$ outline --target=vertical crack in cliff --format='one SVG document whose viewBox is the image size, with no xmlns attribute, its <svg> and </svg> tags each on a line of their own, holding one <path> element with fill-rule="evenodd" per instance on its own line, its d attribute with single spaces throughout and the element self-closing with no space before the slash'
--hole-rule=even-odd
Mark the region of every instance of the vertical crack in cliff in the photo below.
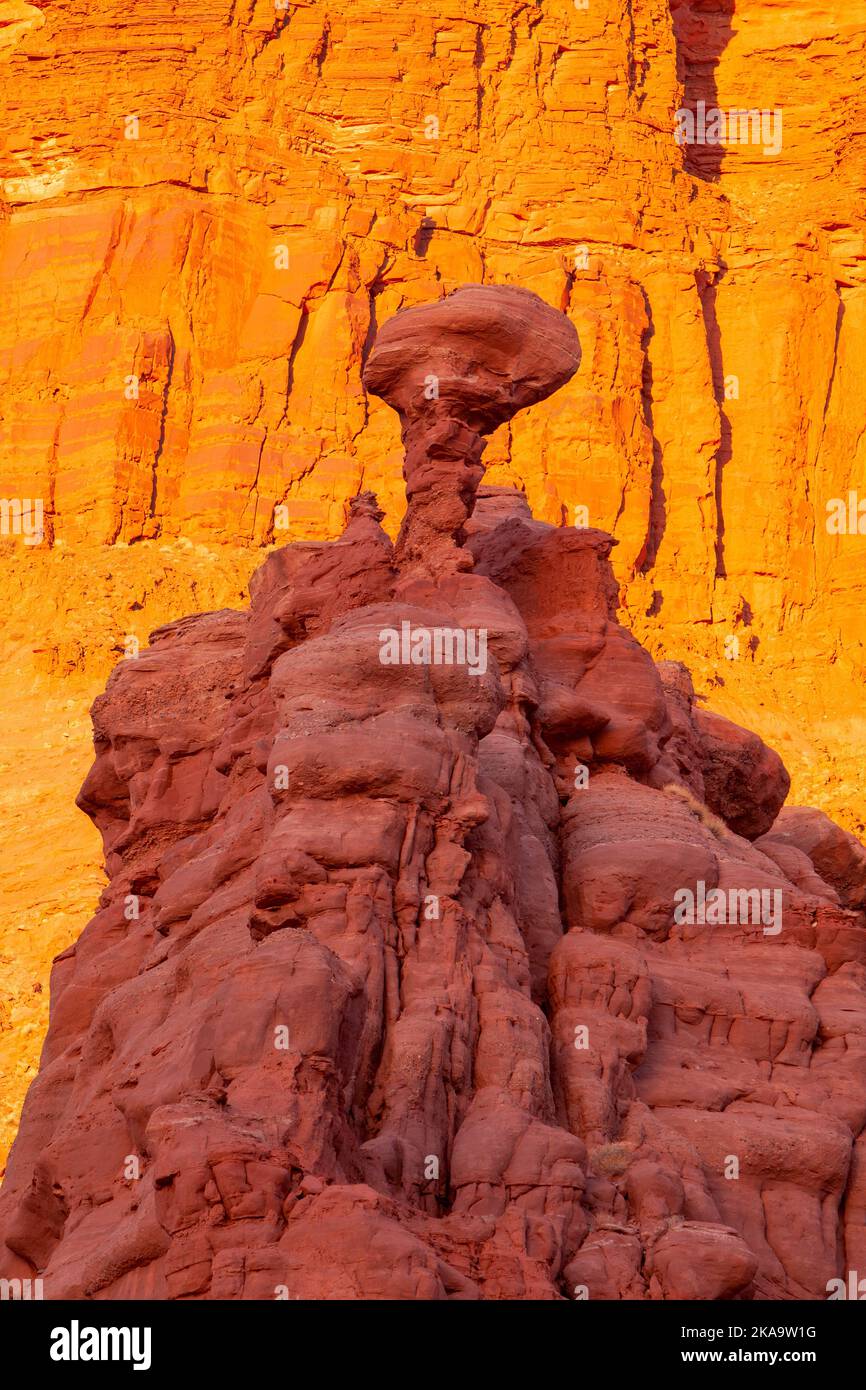
<svg viewBox="0 0 866 1390">
<path fill-rule="evenodd" d="M 805 478 L 806 499 L 809 504 L 811 520 L 809 554 L 810 552 L 811 584 L 810 608 L 814 604 L 817 594 L 816 532 L 818 521 L 818 494 L 817 479 L 821 461 L 827 425 L 827 418 L 830 410 L 838 365 L 840 341 L 845 313 L 845 304 L 841 286 L 837 280 L 836 289 L 838 299 L 834 332 L 833 352 L 828 377 L 828 381 L 822 411 L 820 436 L 814 453 L 811 479 L 807 471 Z"/>
<path fill-rule="evenodd" d="M 485 51 L 484 36 L 488 26 L 484 24 L 479 24 L 476 29 L 474 54 L 473 60 L 476 76 L 475 111 L 475 122 L 476 130 L 480 136 L 484 96 L 483 67 L 485 59 Z"/>
<path fill-rule="evenodd" d="M 694 113 L 699 102 L 704 102 L 708 111 L 722 104 L 717 82 L 717 72 L 723 54 L 734 33 L 732 22 L 736 7 L 735 0 L 675 0 L 668 0 L 672 18 L 677 51 L 678 74 L 683 84 L 683 106 Z M 683 146 L 683 165 L 688 173 L 706 182 L 717 183 L 721 177 L 725 156 L 725 145 L 693 143 Z"/>
<path fill-rule="evenodd" d="M 176 355 L 176 347 L 173 333 L 170 324 L 166 326 L 168 337 L 168 349 L 166 379 L 162 394 L 158 438 L 154 452 L 151 471 L 151 485 L 148 515 L 152 519 L 156 518 L 156 507 L 158 484 L 158 470 L 165 443 L 170 396 Z M 158 522 L 156 535 L 161 531 L 161 523 Z"/>
<path fill-rule="evenodd" d="M 637 572 L 645 575 L 654 567 L 666 527 L 666 499 L 664 489 L 664 459 L 662 446 L 655 433 L 653 396 L 654 387 L 650 345 L 655 333 L 652 308 L 647 292 L 639 286 L 647 321 L 641 335 L 642 369 L 641 400 L 645 422 L 650 433 L 652 445 L 652 459 L 649 502 L 646 537 L 635 563 Z M 620 513 L 624 506 L 624 492 L 620 502 Z"/>
<path fill-rule="evenodd" d="M 324 64 L 328 56 L 330 46 L 331 30 L 330 18 L 325 15 L 322 31 L 312 55 L 316 66 L 316 73 L 317 79 L 321 77 Z"/>
<path fill-rule="evenodd" d="M 714 458 L 713 490 L 716 518 L 716 529 L 714 541 L 715 559 L 715 579 L 726 578 L 725 555 L 724 473 L 733 456 L 732 426 L 725 404 L 726 380 L 720 327 L 716 307 L 718 288 L 728 269 L 723 264 L 711 274 L 701 270 L 696 272 L 696 283 L 703 317 L 712 384 L 719 422 L 720 442 Z"/>
</svg>

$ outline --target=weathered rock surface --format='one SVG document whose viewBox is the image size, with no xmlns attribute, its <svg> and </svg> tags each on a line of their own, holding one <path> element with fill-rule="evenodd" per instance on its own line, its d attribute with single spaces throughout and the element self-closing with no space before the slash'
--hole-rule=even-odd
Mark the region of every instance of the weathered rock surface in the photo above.
<svg viewBox="0 0 866 1390">
<path fill-rule="evenodd" d="M 798 804 L 819 806 L 863 838 L 865 536 L 826 528 L 828 501 L 866 495 L 863 91 L 864 0 L 811 0 L 798 8 L 768 0 L 594 0 L 588 4 L 470 0 L 446 10 L 435 0 L 289 0 L 105 3 L 101 0 L 4 0 L 0 22 L 0 292 L 0 497 L 44 500 L 46 543 L 1 537 L 0 696 L 5 711 L 30 702 L 27 728 L 13 714 L 0 729 L 0 807 L 34 827 L 24 853 L 11 832 L 0 909 L 0 1164 L 14 1130 L 23 1084 L 36 1068 L 51 954 L 72 939 L 95 902 L 96 850 L 72 804 L 84 750 L 78 731 L 126 633 L 146 634 L 175 613 L 235 604 L 267 541 L 334 539 L 344 529 L 348 499 L 372 487 L 395 536 L 404 510 L 398 418 L 363 390 L 362 370 L 378 325 L 467 281 L 516 282 L 564 309 L 581 334 L 585 362 L 579 378 L 494 432 L 486 456 L 492 482 L 524 488 L 534 515 L 555 525 L 585 506 L 590 524 L 613 534 L 625 623 L 653 655 L 684 659 L 715 709 L 782 749 Z M 673 139 L 675 110 L 701 100 L 726 108 L 782 110 L 785 140 L 774 158 L 751 145 L 679 148 Z"/>
<path fill-rule="evenodd" d="M 520 495 L 482 484 L 470 517 L 409 496 L 408 533 L 421 510 L 439 561 L 429 574 L 395 552 L 372 495 L 359 494 L 341 540 L 276 550 L 253 578 L 249 609 L 209 612 L 161 627 L 138 658 L 120 663 L 93 709 L 96 760 L 79 799 L 102 833 L 110 881 L 94 919 L 54 966 L 50 1031 L 0 1195 L 0 1275 L 41 1274 L 48 1298 L 815 1298 L 866 1253 L 863 1131 L 866 1120 L 866 919 L 857 906 L 859 856 L 807 812 L 785 812 L 762 834 L 786 793 L 785 770 L 753 734 L 706 720 L 682 666 L 655 663 L 617 622 L 610 536 L 534 521 Z M 446 630 L 466 637 L 464 659 L 427 662 L 417 636 Z M 407 625 L 410 643 L 394 661 L 389 638 Z M 682 913 L 682 894 L 725 908 Z M 440 484 L 460 491 L 459 462 Z M 492 324 L 502 301 L 487 289 Z"/>
<path fill-rule="evenodd" d="M 363 369 L 365 389 L 387 401 L 400 416 L 405 454 L 403 471 L 409 505 L 397 541 L 395 557 L 403 573 L 415 570 L 440 577 L 443 565 L 452 571 L 472 567 L 471 558 L 453 545 L 452 537 L 462 538 L 484 470 L 481 460 L 487 435 L 525 408 L 539 403 L 569 381 L 581 363 L 578 334 L 567 318 L 528 290 L 512 286 L 495 288 L 469 285 L 432 304 L 402 311 L 384 326 Z"/>
<path fill-rule="evenodd" d="M 768 833 L 761 837 L 761 847 L 772 856 L 783 852 L 798 851 L 809 858 L 816 873 L 838 894 L 839 900 L 844 906 L 858 910 L 866 909 L 866 849 L 855 837 L 835 824 L 823 813 L 812 808 L 790 807 L 782 810 Z"/>
</svg>

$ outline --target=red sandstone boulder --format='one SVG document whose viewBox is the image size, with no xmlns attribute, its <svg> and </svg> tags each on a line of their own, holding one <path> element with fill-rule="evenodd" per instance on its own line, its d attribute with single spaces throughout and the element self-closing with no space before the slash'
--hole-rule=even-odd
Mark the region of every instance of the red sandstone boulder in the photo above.
<svg viewBox="0 0 866 1390">
<path fill-rule="evenodd" d="M 474 559 L 476 573 L 485 574 L 510 595 L 526 625 L 538 689 L 536 716 L 543 739 L 573 780 L 575 765 L 618 763 L 637 774 L 650 774 L 662 758 L 662 750 L 672 731 L 664 690 L 655 666 L 633 637 L 615 621 L 618 592 L 608 559 L 612 546 L 611 537 L 591 529 L 556 528 L 528 519 L 519 503 L 507 510 L 502 489 L 484 489 L 468 532 L 468 547 Z M 487 524 L 488 514 L 498 524 Z"/>
<path fill-rule="evenodd" d="M 699 709 L 694 717 L 702 748 L 702 770 L 706 804 L 737 833 L 754 840 L 767 831 L 774 822 L 789 790 L 790 778 L 779 756 L 756 735 L 740 728 L 720 715 Z"/>
<path fill-rule="evenodd" d="M 581 352 L 577 332 L 564 314 L 553 309 L 536 294 L 517 286 L 467 285 L 432 303 L 402 310 L 382 326 L 363 371 L 366 389 L 384 398 L 398 412 L 404 425 L 445 415 L 463 423 L 484 436 L 525 408 L 537 403 L 568 382 L 580 366 Z M 430 376 L 435 377 L 435 390 L 426 388 Z"/>
<path fill-rule="evenodd" d="M 850 833 L 838 826 L 819 810 L 805 807 L 784 807 L 760 843 L 766 853 L 773 854 L 792 850 L 807 856 L 816 874 L 838 894 L 839 901 L 846 907 L 861 911 L 866 910 L 866 848 Z"/>
</svg>

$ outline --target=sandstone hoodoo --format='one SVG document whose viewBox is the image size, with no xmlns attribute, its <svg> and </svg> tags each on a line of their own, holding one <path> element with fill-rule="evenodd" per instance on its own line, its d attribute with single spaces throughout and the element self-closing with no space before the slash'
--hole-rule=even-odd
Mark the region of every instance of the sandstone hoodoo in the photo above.
<svg viewBox="0 0 866 1390">
<path fill-rule="evenodd" d="M 432 574 L 472 567 L 471 557 L 453 547 L 451 537 L 462 538 L 462 526 L 471 513 L 483 471 L 484 437 L 524 408 L 536 404 L 565 384 L 579 368 L 581 355 L 578 334 L 565 315 L 551 308 L 537 295 L 520 287 L 469 285 L 431 304 L 405 310 L 384 324 L 362 374 L 366 389 L 386 400 L 400 415 L 405 453 L 404 469 L 408 506 L 397 543 L 396 558 L 402 570 L 418 568 Z"/>
<path fill-rule="evenodd" d="M 410 509 L 395 548 L 371 493 L 355 498 L 341 539 L 277 549 L 253 577 L 249 609 L 198 614 L 160 628 L 137 658 L 121 662 L 93 709 L 96 760 L 79 799 L 103 834 L 109 882 L 95 917 L 53 968 L 50 1029 L 0 1196 L 0 1277 L 42 1279 L 46 1298 L 821 1299 L 866 1265 L 866 854 L 820 814 L 783 806 L 789 783 L 782 761 L 755 736 L 698 707 L 688 672 L 677 662 L 655 663 L 618 620 L 609 535 L 537 522 L 519 492 L 482 484 L 483 435 L 569 380 L 579 361 L 577 335 L 564 317 L 520 290 L 469 288 L 385 324 L 367 362 L 366 383 L 401 412 Z"/>
</svg>

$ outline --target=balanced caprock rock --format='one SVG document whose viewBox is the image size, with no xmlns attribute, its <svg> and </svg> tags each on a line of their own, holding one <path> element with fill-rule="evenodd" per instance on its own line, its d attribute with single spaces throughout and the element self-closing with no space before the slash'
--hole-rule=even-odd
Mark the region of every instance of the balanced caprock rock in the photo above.
<svg viewBox="0 0 866 1390">
<path fill-rule="evenodd" d="M 518 493 L 481 486 L 483 436 L 500 421 L 566 382 L 580 360 L 575 332 L 564 318 L 523 290 L 471 287 L 384 326 L 366 380 L 401 411 L 407 448 L 408 513 L 395 549 L 370 493 L 357 497 L 341 540 L 273 552 L 252 581 L 250 611 L 201 614 L 158 630 L 138 659 L 121 662 L 93 709 L 97 760 L 79 798 L 104 835 L 108 883 L 97 915 L 54 967 L 50 1029 L 0 1196 L 0 1276 L 42 1278 L 46 1298 L 825 1298 L 829 1281 L 866 1266 L 866 918 L 866 852 L 814 812 L 781 809 L 789 784 L 782 763 L 757 737 L 699 709 L 685 668 L 653 661 L 618 623 L 608 535 L 536 523 Z"/>
<path fill-rule="evenodd" d="M 402 572 L 417 569 L 433 574 L 471 568 L 471 558 L 453 544 L 463 539 L 463 526 L 471 514 L 484 470 L 481 460 L 486 436 L 522 409 L 537 403 L 570 380 L 582 360 L 578 335 L 569 320 L 532 293 L 515 286 L 495 288 L 471 284 L 435 303 L 402 311 L 382 327 L 363 372 L 365 388 L 386 400 L 400 415 L 405 453 L 404 471 L 408 505 L 395 551 Z"/>
</svg>

